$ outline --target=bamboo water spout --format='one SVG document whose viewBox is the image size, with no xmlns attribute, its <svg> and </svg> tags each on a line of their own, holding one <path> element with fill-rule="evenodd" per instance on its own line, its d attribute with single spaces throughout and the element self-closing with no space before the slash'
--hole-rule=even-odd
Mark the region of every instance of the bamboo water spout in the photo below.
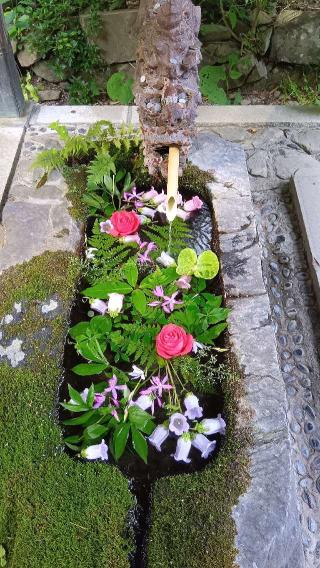
<svg viewBox="0 0 320 568">
<path fill-rule="evenodd" d="M 175 219 L 177 212 L 177 196 L 178 192 L 179 170 L 179 148 L 174 146 L 169 146 L 168 168 L 167 187 L 166 210 L 166 214 L 167 218 L 170 223 Z"/>
</svg>

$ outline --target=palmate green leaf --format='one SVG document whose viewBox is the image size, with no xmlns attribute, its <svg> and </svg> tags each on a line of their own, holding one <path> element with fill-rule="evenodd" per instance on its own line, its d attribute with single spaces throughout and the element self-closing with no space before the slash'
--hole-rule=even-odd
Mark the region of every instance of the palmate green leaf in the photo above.
<svg viewBox="0 0 320 568">
<path fill-rule="evenodd" d="M 231 311 L 227 308 L 214 308 L 208 312 L 208 321 L 210 325 L 213 325 L 225 320 L 228 316 L 230 312 Z"/>
<path fill-rule="evenodd" d="M 211 344 L 213 341 L 215 339 L 226 329 L 228 324 L 226 323 L 220 323 L 210 328 L 204 333 L 198 336 L 197 339 L 200 343 L 209 344 Z"/>
<path fill-rule="evenodd" d="M 92 287 L 88 288 L 81 292 L 81 294 L 90 298 L 101 299 L 106 299 L 110 293 L 128 294 L 132 291 L 132 287 L 127 283 L 119 281 L 113 280 L 101 282 Z"/>
<path fill-rule="evenodd" d="M 131 427 L 132 444 L 134 449 L 136 452 L 147 465 L 148 451 L 148 446 L 145 438 L 141 432 L 132 424 Z"/>
<path fill-rule="evenodd" d="M 99 374 L 105 370 L 108 366 L 107 364 L 103 363 L 82 363 L 73 367 L 72 370 L 75 374 L 82 376 L 90 376 L 94 375 Z"/>
<path fill-rule="evenodd" d="M 131 298 L 133 306 L 134 306 L 139 313 L 143 315 L 146 313 L 147 307 L 147 300 L 145 295 L 143 291 L 139 289 L 137 289 L 133 291 Z"/>
<path fill-rule="evenodd" d="M 115 460 L 119 460 L 123 453 L 125 449 L 129 435 L 130 427 L 130 425 L 127 421 L 126 423 L 120 424 L 116 427 L 113 436 L 115 456 Z"/>
</svg>

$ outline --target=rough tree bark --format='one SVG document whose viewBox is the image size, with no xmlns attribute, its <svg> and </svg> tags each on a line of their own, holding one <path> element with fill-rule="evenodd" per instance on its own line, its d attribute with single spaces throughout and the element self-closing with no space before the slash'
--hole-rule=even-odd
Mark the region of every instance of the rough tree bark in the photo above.
<svg viewBox="0 0 320 568">
<path fill-rule="evenodd" d="M 200 42 L 198 36 L 201 19 L 201 8 L 193 5 L 191 0 L 141 0 L 137 26 L 139 33 L 135 87 L 135 98 L 138 109 L 143 136 L 145 163 L 151 175 L 161 174 L 167 176 L 168 147 L 172 144 L 180 148 L 180 171 L 184 168 L 195 128 L 194 124 L 197 108 L 201 98 L 198 87 L 198 66 L 201 60 Z"/>
</svg>

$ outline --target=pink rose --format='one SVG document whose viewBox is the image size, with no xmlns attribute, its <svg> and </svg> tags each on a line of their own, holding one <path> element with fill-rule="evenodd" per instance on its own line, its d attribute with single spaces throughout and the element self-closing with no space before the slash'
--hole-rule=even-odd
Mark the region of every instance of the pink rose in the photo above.
<svg viewBox="0 0 320 568">
<path fill-rule="evenodd" d="M 203 202 L 198 196 L 194 196 L 191 200 L 186 201 L 184 204 L 184 210 L 187 212 L 192 212 L 202 208 Z"/>
<path fill-rule="evenodd" d="M 140 226 L 140 221 L 139 217 L 135 212 L 131 211 L 117 211 L 112 214 L 110 219 L 110 223 L 109 228 L 105 231 L 115 237 L 121 237 L 135 234 Z"/>
<path fill-rule="evenodd" d="M 170 359 L 174 357 L 186 355 L 187 353 L 191 352 L 194 341 L 192 335 L 186 333 L 186 331 L 180 326 L 173 324 L 167 324 L 162 329 L 156 338 L 156 350 L 158 354 L 165 359 Z"/>
</svg>

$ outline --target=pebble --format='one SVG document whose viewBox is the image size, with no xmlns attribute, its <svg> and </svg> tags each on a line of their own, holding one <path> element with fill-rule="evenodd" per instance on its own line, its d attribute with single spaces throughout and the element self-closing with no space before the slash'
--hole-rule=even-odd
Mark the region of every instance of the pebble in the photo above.
<svg viewBox="0 0 320 568">
<path fill-rule="evenodd" d="M 313 483 L 313 482 L 312 478 L 308 477 L 304 477 L 299 481 L 299 485 L 303 488 L 307 488 L 310 489 L 312 487 Z"/>
<path fill-rule="evenodd" d="M 307 413 L 312 419 L 315 419 L 316 415 L 314 409 L 308 404 L 304 406 L 304 410 L 306 414 Z"/>
<path fill-rule="evenodd" d="M 275 274 L 271 274 L 271 279 L 275 284 L 279 284 L 280 282 L 280 278 Z"/>
<path fill-rule="evenodd" d="M 300 281 L 304 281 L 309 279 L 309 277 L 308 273 L 304 272 L 301 271 L 296 274 L 296 278 Z"/>
<path fill-rule="evenodd" d="M 284 285 L 284 289 L 289 290 L 287 289 L 292 289 L 293 285 L 293 284 L 290 280 L 289 282 L 285 282 Z"/>
<path fill-rule="evenodd" d="M 290 426 L 291 431 L 294 433 L 299 433 L 301 430 L 301 428 L 298 422 L 294 421 L 291 421 Z"/>
<path fill-rule="evenodd" d="M 319 438 L 315 437 L 310 437 L 309 441 L 310 447 L 314 450 L 320 450 L 320 442 Z"/>
<path fill-rule="evenodd" d="M 290 359 L 291 357 L 291 353 L 288 351 L 284 351 L 281 353 L 281 357 L 286 360 Z"/>
<path fill-rule="evenodd" d="M 287 326 L 287 330 L 290 332 L 291 332 L 295 331 L 297 327 L 297 323 L 296 320 L 291 320 L 293 321 L 289 321 Z"/>
<path fill-rule="evenodd" d="M 295 301 L 294 298 L 290 297 L 288 299 L 287 297 L 286 304 L 285 302 L 286 307 L 290 307 L 294 305 Z"/>
<path fill-rule="evenodd" d="M 8 313 L 5 317 L 4 315 L 3 322 L 5 324 L 9 324 L 14 320 L 13 315 L 9 314 Z"/>
<path fill-rule="evenodd" d="M 307 523 L 308 528 L 312 533 L 316 533 L 317 529 L 317 523 L 313 518 L 309 517 L 308 516 Z"/>
<path fill-rule="evenodd" d="M 320 557 L 320 542 L 317 542 L 314 553 L 315 555 L 315 557 L 318 561 Z"/>
<path fill-rule="evenodd" d="M 295 308 L 291 308 L 287 310 L 286 313 L 289 318 L 295 318 L 297 315 L 297 310 Z"/>
<path fill-rule="evenodd" d="M 313 470 L 318 471 L 320 470 L 320 457 L 317 457 L 312 461 L 311 466 Z M 317 483 L 319 479 L 319 487 L 318 491 L 320 492 L 320 477 L 318 477 L 317 481 Z"/>
<path fill-rule="evenodd" d="M 271 291 L 274 296 L 274 297 L 279 298 L 281 298 L 281 294 L 278 290 L 277 288 L 273 287 L 271 287 Z"/>
<path fill-rule="evenodd" d="M 304 377 L 299 379 L 299 384 L 305 389 L 307 389 L 311 387 L 311 381 L 309 377 Z"/>
<path fill-rule="evenodd" d="M 288 396 L 293 397 L 295 396 L 297 392 L 295 388 L 291 386 L 288 386 L 286 391 Z"/>
<path fill-rule="evenodd" d="M 293 370 L 293 366 L 290 364 L 286 363 L 286 364 L 281 365 L 281 370 L 285 373 L 289 373 Z"/>
<path fill-rule="evenodd" d="M 316 487 L 318 492 L 320 493 L 320 475 L 318 478 L 317 476 L 316 483 Z"/>
<path fill-rule="evenodd" d="M 293 336 L 293 342 L 297 345 L 302 343 L 303 341 L 303 336 L 300 334 L 298 334 Z"/>
<path fill-rule="evenodd" d="M 282 273 L 285 278 L 289 278 L 289 277 L 291 273 L 291 271 L 287 268 L 283 268 Z"/>
<path fill-rule="evenodd" d="M 316 503 L 315 499 L 312 494 L 311 494 L 306 490 L 304 490 L 302 494 L 302 498 L 304 502 L 308 505 L 310 509 L 314 509 L 316 505 Z"/>
<path fill-rule="evenodd" d="M 288 256 L 285 254 L 281 254 L 279 257 L 279 262 L 282 264 L 288 264 L 290 260 L 289 256 Z"/>
<path fill-rule="evenodd" d="M 308 447 L 304 446 L 301 450 L 301 452 L 305 459 L 308 459 L 310 455 L 310 451 Z"/>
<path fill-rule="evenodd" d="M 306 468 L 304 463 L 299 459 L 297 461 L 296 459 L 295 465 L 297 473 L 302 476 L 306 474 Z"/>
<path fill-rule="evenodd" d="M 305 374 L 309 374 L 310 372 L 309 368 L 305 365 L 302 363 L 297 363 L 297 368 L 301 373 Z"/>
<path fill-rule="evenodd" d="M 283 335 L 281 335 L 278 337 L 278 341 L 284 348 L 287 344 L 287 336 Z"/>
<path fill-rule="evenodd" d="M 277 272 L 279 271 L 279 267 L 277 263 L 275 262 L 271 262 L 270 261 L 269 266 L 273 272 Z"/>
<path fill-rule="evenodd" d="M 282 243 L 285 242 L 285 237 L 284 235 L 281 235 L 277 236 L 276 240 L 278 243 Z"/>
<path fill-rule="evenodd" d="M 294 349 L 293 353 L 294 357 L 300 358 L 301 357 L 304 355 L 304 352 L 302 348 L 297 348 L 295 349 Z"/>
<path fill-rule="evenodd" d="M 275 305 L 273 308 L 273 312 L 274 312 L 276 316 L 281 316 L 282 312 L 282 310 L 280 306 L 279 305 Z"/>
</svg>

